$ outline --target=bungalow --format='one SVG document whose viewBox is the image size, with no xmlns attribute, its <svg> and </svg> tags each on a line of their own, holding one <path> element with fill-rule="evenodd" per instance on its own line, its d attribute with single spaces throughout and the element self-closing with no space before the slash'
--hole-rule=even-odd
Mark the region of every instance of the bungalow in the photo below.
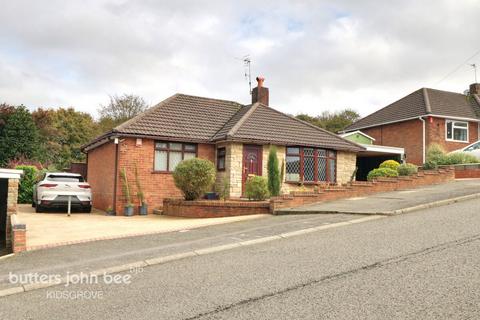
<svg viewBox="0 0 480 320">
<path fill-rule="evenodd" d="M 172 172 L 180 161 L 195 157 L 207 159 L 215 163 L 217 170 L 216 187 L 220 187 L 227 178 L 229 185 L 229 197 L 240 198 L 244 192 L 246 180 L 249 174 L 267 176 L 267 158 L 271 146 L 276 145 L 283 174 L 282 189 L 284 193 L 302 187 L 310 188 L 319 184 L 340 184 L 350 180 L 355 170 L 357 152 L 362 151 L 363 147 L 329 132 L 280 112 L 269 106 L 269 89 L 263 86 L 263 78 L 257 78 L 258 86 L 252 91 L 252 103 L 246 106 L 236 102 L 180 94 L 176 94 L 143 113 L 95 139 L 82 148 L 87 154 L 88 176 L 92 189 L 94 206 L 103 209 L 111 207 L 120 215 L 125 204 L 119 179 L 120 170 L 126 169 L 130 180 L 134 181 L 134 167 L 138 167 L 138 174 L 149 208 L 161 206 L 164 198 L 182 196 L 173 181 Z"/>
<path fill-rule="evenodd" d="M 470 84 L 470 90 L 464 94 L 425 88 L 420 89 L 381 109 L 361 119 L 345 129 L 346 133 L 361 131 L 365 135 L 371 137 L 374 144 L 404 148 L 406 160 L 417 165 L 421 165 L 425 162 L 426 150 L 430 144 L 435 143 L 442 145 L 449 152 L 466 146 L 479 140 L 480 132 L 480 83 Z"/>
</svg>

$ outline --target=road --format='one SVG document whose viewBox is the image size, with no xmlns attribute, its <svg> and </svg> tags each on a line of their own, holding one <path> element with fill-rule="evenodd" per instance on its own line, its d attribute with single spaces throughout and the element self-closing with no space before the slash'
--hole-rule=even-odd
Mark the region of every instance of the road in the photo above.
<svg viewBox="0 0 480 320">
<path fill-rule="evenodd" d="M 130 283 L 116 284 L 88 284 L 52 287 L 0 298 L 0 319 L 476 319 L 480 318 L 480 206 L 480 200 L 472 200 L 447 206 L 330 229 L 290 238 L 177 261 L 121 274 L 131 276 Z M 52 297 L 54 291 L 74 293 L 102 293 L 100 299 L 80 298 L 75 299 Z"/>
</svg>

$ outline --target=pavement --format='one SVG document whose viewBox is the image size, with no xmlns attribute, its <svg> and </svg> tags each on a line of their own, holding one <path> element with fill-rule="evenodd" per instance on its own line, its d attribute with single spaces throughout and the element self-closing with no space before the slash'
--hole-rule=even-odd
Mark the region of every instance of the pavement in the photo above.
<svg viewBox="0 0 480 320">
<path fill-rule="evenodd" d="M 387 217 L 277 240 L 174 261 L 121 273 L 122 277 L 130 276 L 130 281 L 114 283 L 105 279 L 96 283 L 73 284 L 41 289 L 0 298 L 0 319 L 52 319 L 60 317 L 67 319 L 355 319 L 480 319 L 480 254 L 480 199 L 475 199 L 441 207 L 421 210 L 409 214 Z M 292 215 L 267 218 L 264 222 L 284 221 L 283 229 L 304 219 L 305 225 L 310 225 L 309 217 Z M 214 237 L 221 227 L 241 232 L 234 225 L 260 223 L 263 219 L 254 220 L 198 229 L 191 232 L 205 232 L 210 228 Z M 318 215 L 310 218 L 329 218 L 337 215 Z M 47 251 L 30 251 L 24 257 Z M 22 257 L 18 256 L 1 262 L 6 263 Z M 104 242 L 95 242 L 71 247 L 99 244 Z M 67 249 L 63 247 L 48 250 Z M 98 256 L 103 253 L 99 247 Z"/>
<path fill-rule="evenodd" d="M 342 213 L 355 214 L 369 214 L 392 215 L 439 205 L 443 205 L 463 199 L 470 198 L 480 197 L 480 179 L 466 179 L 464 180 L 458 180 L 448 183 L 406 190 L 381 193 L 363 197 L 359 197 L 312 204 L 293 208 L 280 209 L 276 214 Z"/>
<path fill-rule="evenodd" d="M 120 216 L 108 216 L 102 211 L 95 209 L 91 214 L 79 213 L 72 213 L 69 218 L 66 213 L 51 212 L 47 213 L 38 213 L 29 205 L 18 205 L 19 220 L 27 225 L 27 250 L 32 250 L 56 246 L 100 240 L 113 239 L 159 233 L 163 233 L 233 222 L 260 218 L 264 215 L 257 215 L 203 219 L 199 218 L 172 217 L 159 215 L 135 216 L 130 217 Z"/>
</svg>

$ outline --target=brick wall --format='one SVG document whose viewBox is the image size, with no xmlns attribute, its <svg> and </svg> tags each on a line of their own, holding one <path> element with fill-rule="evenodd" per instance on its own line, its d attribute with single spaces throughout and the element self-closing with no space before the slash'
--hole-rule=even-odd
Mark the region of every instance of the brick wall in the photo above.
<svg viewBox="0 0 480 320">
<path fill-rule="evenodd" d="M 478 133 L 478 124 L 474 122 L 469 123 L 469 142 L 455 142 L 446 140 L 446 119 L 438 118 L 432 118 L 432 122 L 427 120 L 427 146 L 431 143 L 435 143 L 439 144 L 444 147 L 447 152 L 452 151 L 463 148 L 470 144 L 479 140 Z"/>
<path fill-rule="evenodd" d="M 374 144 L 376 145 L 380 145 L 404 148 L 407 159 L 407 162 L 413 163 L 417 165 L 423 165 L 423 133 L 422 122 L 416 119 L 407 121 L 370 128 L 360 130 L 375 139 Z"/>
<path fill-rule="evenodd" d="M 93 206 L 100 209 L 105 210 L 109 207 L 113 207 L 113 198 L 115 169 L 115 153 L 116 145 L 111 141 L 96 148 L 88 152 L 88 166 L 87 171 L 88 181 L 92 188 Z"/>
<path fill-rule="evenodd" d="M 284 208 L 296 207 L 308 204 L 347 198 L 358 197 L 376 193 L 416 188 L 427 185 L 438 184 L 449 182 L 455 180 L 455 173 L 453 168 L 448 167 L 444 169 L 420 172 L 416 175 L 408 177 L 388 178 L 380 178 L 372 182 L 354 182 L 346 184 L 342 186 L 330 187 L 325 187 L 320 189 L 316 192 L 293 192 L 292 194 L 270 199 L 270 210 L 273 214 L 277 210 Z"/>
<path fill-rule="evenodd" d="M 136 139 L 132 138 L 121 139 L 119 147 L 119 165 L 118 163 L 119 172 L 125 168 L 131 189 L 132 200 L 135 206 L 138 206 L 138 199 L 135 197 L 136 191 L 134 170 L 136 164 L 146 202 L 149 206 L 149 212 L 162 205 L 165 198 L 175 198 L 182 197 L 181 191 L 175 186 L 171 173 L 160 173 L 154 172 L 154 140 L 148 139 L 142 139 L 141 145 L 136 145 Z M 198 157 L 215 162 L 215 146 L 207 144 L 198 144 Z M 117 215 L 122 215 L 126 201 L 122 191 L 122 185 L 119 175 L 117 187 L 117 200 L 116 209 Z"/>
<path fill-rule="evenodd" d="M 187 201 L 179 199 L 165 199 L 163 205 L 163 215 L 196 218 L 207 218 L 220 217 L 235 216 L 257 214 L 268 214 L 270 205 L 268 201 L 251 202 L 247 201 Z"/>
</svg>

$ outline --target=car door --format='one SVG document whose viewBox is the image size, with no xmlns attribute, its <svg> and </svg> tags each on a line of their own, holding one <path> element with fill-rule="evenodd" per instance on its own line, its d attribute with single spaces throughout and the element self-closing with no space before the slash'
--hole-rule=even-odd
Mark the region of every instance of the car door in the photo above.
<svg viewBox="0 0 480 320">
<path fill-rule="evenodd" d="M 480 158 L 480 141 L 477 142 L 464 149 L 465 153 L 466 151 L 467 153 L 477 157 L 479 160 Z"/>
</svg>

